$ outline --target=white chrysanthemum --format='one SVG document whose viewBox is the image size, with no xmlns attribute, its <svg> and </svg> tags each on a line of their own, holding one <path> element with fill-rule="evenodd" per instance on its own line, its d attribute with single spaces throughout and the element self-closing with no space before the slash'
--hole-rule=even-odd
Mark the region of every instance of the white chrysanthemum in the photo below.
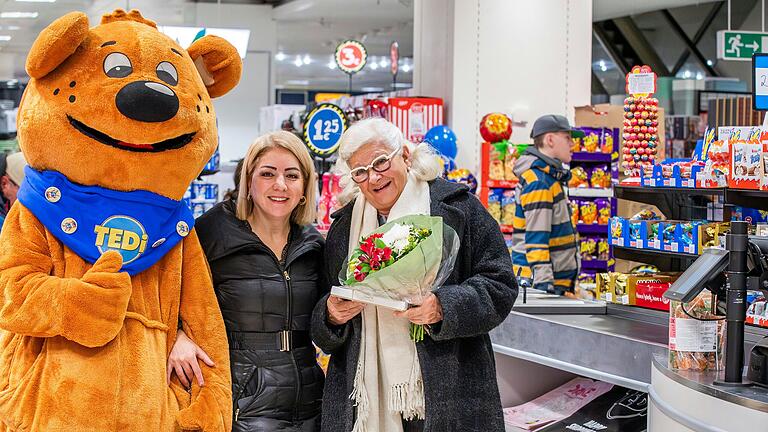
<svg viewBox="0 0 768 432">
<path fill-rule="evenodd" d="M 388 231 L 383 234 L 382 239 L 386 245 L 395 250 L 401 250 L 408 245 L 408 239 L 410 232 L 410 225 L 394 224 Z"/>
</svg>

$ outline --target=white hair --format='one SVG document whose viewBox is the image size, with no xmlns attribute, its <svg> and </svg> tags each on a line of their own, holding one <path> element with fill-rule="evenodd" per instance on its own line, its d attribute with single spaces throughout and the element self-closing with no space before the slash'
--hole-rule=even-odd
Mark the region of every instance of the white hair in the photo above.
<svg viewBox="0 0 768 432">
<path fill-rule="evenodd" d="M 410 172 L 417 179 L 424 181 L 431 181 L 438 177 L 443 171 L 443 164 L 435 150 L 426 142 L 415 144 L 405 139 L 399 128 L 392 123 L 382 118 L 374 117 L 359 121 L 350 127 L 342 136 L 338 152 L 339 158 L 334 167 L 334 173 L 341 175 L 341 183 L 342 191 L 337 198 L 340 205 L 346 205 L 360 193 L 358 185 L 351 180 L 350 173 L 351 169 L 347 163 L 352 154 L 365 144 L 374 143 L 384 144 L 393 151 L 405 147 L 409 148 L 411 165 Z"/>
</svg>

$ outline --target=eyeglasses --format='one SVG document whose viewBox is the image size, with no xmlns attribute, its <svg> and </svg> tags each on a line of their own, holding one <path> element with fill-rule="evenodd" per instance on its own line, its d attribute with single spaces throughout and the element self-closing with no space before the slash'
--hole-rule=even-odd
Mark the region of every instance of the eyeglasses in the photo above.
<svg viewBox="0 0 768 432">
<path fill-rule="evenodd" d="M 388 155 L 382 155 L 376 158 L 367 166 L 355 168 L 350 171 L 350 176 L 353 181 L 358 184 L 365 182 L 369 177 L 369 170 L 372 169 L 378 173 L 382 173 L 388 170 L 391 166 L 391 162 L 395 155 L 400 152 L 402 148 L 398 148 Z"/>
</svg>

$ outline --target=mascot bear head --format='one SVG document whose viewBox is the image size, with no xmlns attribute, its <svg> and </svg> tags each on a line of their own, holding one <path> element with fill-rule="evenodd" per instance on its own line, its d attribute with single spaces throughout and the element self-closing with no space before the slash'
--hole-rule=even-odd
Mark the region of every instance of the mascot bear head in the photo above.
<svg viewBox="0 0 768 432">
<path fill-rule="evenodd" d="M 176 200 L 181 199 L 190 182 L 198 175 L 217 147 L 216 119 L 211 99 L 225 94 L 238 83 L 242 68 L 241 60 L 235 48 L 222 38 L 208 35 L 197 40 L 186 50 L 158 30 L 154 22 L 143 18 L 136 9 L 128 13 L 119 9 L 103 17 L 100 25 L 90 28 L 86 15 L 80 12 L 72 12 L 56 20 L 39 34 L 27 58 L 26 69 L 31 78 L 23 96 L 18 115 L 18 134 L 20 145 L 30 166 L 40 171 L 49 170 L 58 171 L 75 183 L 122 191 L 145 190 Z"/>
</svg>

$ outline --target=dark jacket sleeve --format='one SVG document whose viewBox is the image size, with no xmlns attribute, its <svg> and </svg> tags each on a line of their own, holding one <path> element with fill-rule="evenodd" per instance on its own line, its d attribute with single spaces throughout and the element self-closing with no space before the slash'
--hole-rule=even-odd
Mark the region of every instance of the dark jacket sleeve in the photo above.
<svg viewBox="0 0 768 432">
<path fill-rule="evenodd" d="M 511 309 L 517 296 L 518 288 L 512 269 L 511 258 L 497 223 L 475 197 L 469 196 L 458 206 L 464 210 L 467 223 L 459 253 L 459 259 L 468 259 L 465 248 L 469 247 L 470 276 L 460 284 L 442 286 L 435 293 L 441 304 L 443 312 L 443 321 L 430 327 L 431 337 L 435 340 L 445 340 L 463 337 L 471 337 L 487 333 L 505 320 Z"/>
<path fill-rule="evenodd" d="M 343 223 L 343 219 L 336 219 L 330 229 L 324 249 L 324 264 L 321 278 L 326 288 L 313 311 L 311 322 L 311 335 L 315 344 L 326 353 L 331 354 L 345 344 L 349 336 L 351 325 L 350 321 L 340 327 L 328 323 L 327 302 L 331 287 L 338 284 L 338 276 L 347 248 L 343 246 L 343 251 L 339 250 L 339 245 L 344 242 L 340 227 Z"/>
</svg>

